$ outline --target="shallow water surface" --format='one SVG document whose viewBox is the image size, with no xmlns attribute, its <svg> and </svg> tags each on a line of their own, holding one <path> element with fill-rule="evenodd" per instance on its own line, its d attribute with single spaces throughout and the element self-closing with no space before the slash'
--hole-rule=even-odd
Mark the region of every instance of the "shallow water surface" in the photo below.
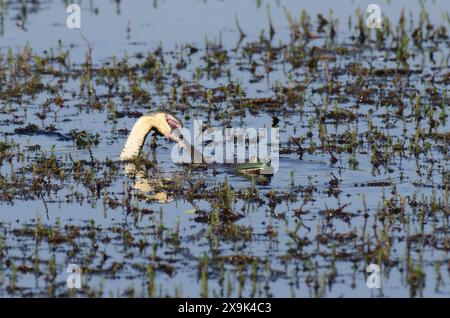
<svg viewBox="0 0 450 318">
<path fill-rule="evenodd" d="M 447 1 L 380 1 L 384 26 L 378 31 L 366 28 L 364 14 L 368 1 L 238 1 L 81 1 L 82 29 L 67 29 L 64 1 L 0 1 L 0 296 L 169 297 L 446 297 L 450 296 L 449 174 L 449 7 Z M 213 127 L 280 128 L 280 167 L 274 176 L 244 176 L 228 165 L 199 166 L 174 164 L 171 159 L 172 143 L 160 136 L 154 149 L 149 137 L 140 158 L 126 165 L 118 159 L 129 131 L 142 113 L 159 110 L 174 112 L 191 132 L 196 118 Z M 82 268 L 82 289 L 67 289 L 67 265 L 76 264 Z M 377 263 L 381 269 L 381 289 L 368 289 L 366 266 Z M 246 37 L 240 37 L 235 16 Z"/>
</svg>

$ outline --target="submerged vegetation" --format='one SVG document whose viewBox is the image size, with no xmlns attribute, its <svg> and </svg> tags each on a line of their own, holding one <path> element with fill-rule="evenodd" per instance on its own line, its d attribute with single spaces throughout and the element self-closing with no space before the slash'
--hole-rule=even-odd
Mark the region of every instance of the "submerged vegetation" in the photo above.
<svg viewBox="0 0 450 318">
<path fill-rule="evenodd" d="M 0 275 L 0 296 L 94 296 L 161 297 L 167 296 L 232 297 L 353 295 L 355 289 L 374 296 L 450 295 L 449 161 L 450 155 L 449 35 L 449 13 L 440 25 L 431 22 L 423 5 L 418 21 L 409 20 L 405 11 L 396 22 L 385 17 L 382 29 L 367 29 L 361 11 L 345 24 L 329 14 L 315 17 L 304 11 L 299 15 L 284 10 L 289 27 L 287 36 L 280 38 L 267 6 L 268 27 L 257 39 L 249 37 L 235 16 L 238 46 L 231 50 L 218 39 L 199 45 L 185 44 L 169 52 L 161 47 L 131 55 L 112 56 L 104 62 L 92 62 L 94 51 L 87 40 L 84 63 L 71 63 L 71 51 L 63 43 L 42 53 L 30 47 L 0 49 Z M 241 176 L 223 166 L 175 165 L 170 162 L 170 147 L 160 138 L 133 162 L 132 176 L 117 158 L 133 121 L 149 110 L 171 110 L 188 124 L 196 117 L 213 126 L 269 126 L 281 128 L 280 170 L 273 178 L 251 175 Z M 365 287 L 367 265 L 372 263 L 381 265 L 383 289 L 370 291 Z M 67 264 L 78 264 L 82 269 L 82 289 L 70 291 L 66 286 Z"/>
</svg>

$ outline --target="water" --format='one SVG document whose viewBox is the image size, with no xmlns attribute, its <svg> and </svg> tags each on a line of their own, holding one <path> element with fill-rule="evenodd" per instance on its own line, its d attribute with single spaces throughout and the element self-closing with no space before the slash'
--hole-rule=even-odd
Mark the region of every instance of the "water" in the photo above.
<svg viewBox="0 0 450 318">
<path fill-rule="evenodd" d="M 389 17 L 394 34 L 401 12 L 405 8 L 406 28 L 409 37 L 407 66 L 397 60 L 397 41 L 388 35 L 385 45 L 377 47 L 374 41 L 358 44 L 357 7 L 363 12 L 370 1 L 270 2 L 270 15 L 276 32 L 270 41 L 267 1 L 188 1 L 119 2 L 111 1 L 81 1 L 82 29 L 67 29 L 64 1 L 40 1 L 21 10 L 21 2 L 1 2 L 0 52 L 1 195 L 0 200 L 0 296 L 141 296 L 370 297 L 449 296 L 448 167 L 448 75 L 449 39 L 444 37 L 424 40 L 421 50 L 412 43 L 411 34 L 418 24 L 421 8 L 418 2 L 404 1 L 380 2 L 383 13 Z M 170 156 L 172 144 L 160 137 L 153 154 L 148 140 L 142 151 L 157 164 L 138 167 L 139 178 L 128 175 L 118 158 L 137 113 L 170 109 L 192 130 L 194 118 L 206 121 L 210 111 L 212 127 L 271 127 L 275 121 L 280 129 L 281 150 L 279 171 L 270 179 L 250 178 L 236 173 L 232 167 L 218 165 L 204 169 L 173 164 Z M 284 7 L 299 21 L 303 8 L 311 17 L 311 31 L 321 37 L 293 42 Z M 446 1 L 427 1 L 424 7 L 435 32 L 440 24 L 448 28 Z M 66 266 L 73 263 L 83 267 L 83 288 L 75 292 L 66 289 Z M 382 265 L 382 290 L 367 288 L 365 267 L 371 263 Z M 337 37 L 331 42 L 327 25 L 323 34 L 317 31 L 317 13 L 328 19 L 331 10 Z M 417 71 L 409 75 L 369 75 L 362 70 L 407 69 Z M 265 98 L 282 100 L 279 107 L 252 106 L 252 99 Z M 8 62 L 8 50 L 22 53 L 25 46 L 33 50 L 23 64 L 16 55 Z M 85 64 L 88 44 L 92 49 L 92 70 Z M 247 36 L 240 42 L 234 15 Z M 340 117 L 336 110 L 349 110 L 354 117 Z M 75 136 L 97 142 L 77 145 Z M 41 88 L 35 88 L 30 80 L 37 74 Z M 420 97 L 420 120 L 417 115 L 416 96 Z M 406 105 L 402 115 L 398 113 L 400 100 Z M 301 148 L 288 141 L 299 137 Z M 20 88 L 20 94 L 12 94 L 14 85 Z M 212 102 L 206 99 L 208 89 L 212 92 Z M 35 55 L 46 61 L 39 66 Z M 150 190 L 143 194 L 138 184 Z M 25 129 L 31 123 L 37 129 Z M 416 156 L 412 147 L 420 147 Z"/>
</svg>

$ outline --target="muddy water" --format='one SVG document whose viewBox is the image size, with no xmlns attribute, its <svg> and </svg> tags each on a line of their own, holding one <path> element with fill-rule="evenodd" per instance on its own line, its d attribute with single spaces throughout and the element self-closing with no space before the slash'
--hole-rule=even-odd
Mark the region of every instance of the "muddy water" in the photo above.
<svg viewBox="0 0 450 318">
<path fill-rule="evenodd" d="M 361 44 L 356 9 L 364 10 L 366 3 L 348 1 L 346 6 L 329 1 L 305 5 L 296 1 L 272 2 L 269 10 L 275 32 L 270 40 L 267 2 L 207 1 L 156 1 L 148 3 L 83 2 L 81 30 L 66 29 L 63 2 L 42 1 L 22 9 L 20 2 L 2 2 L 1 54 L 0 137 L 0 295 L 5 296 L 232 296 L 316 297 L 449 296 L 449 157 L 448 38 L 439 26 L 450 27 L 445 15 L 449 8 L 445 1 L 426 2 L 424 7 L 404 1 L 380 4 L 393 30 L 384 34 L 385 41 L 377 44 L 374 30 Z M 223 165 L 200 167 L 173 164 L 170 156 L 173 144 L 159 137 L 155 151 L 149 139 L 143 150 L 144 156 L 133 169 L 137 175 L 130 175 L 118 158 L 129 130 L 141 113 L 162 109 L 175 112 L 192 131 L 194 119 L 209 120 L 212 127 L 279 127 L 281 141 L 280 168 L 272 178 L 246 177 Z M 82 288 L 76 291 L 66 288 L 67 264 L 78 264 L 82 269 Z M 382 289 L 369 289 L 366 285 L 366 265 L 380 264 Z M 283 5 L 297 21 L 301 36 L 294 40 Z M 318 12 L 334 24 L 336 35 L 332 41 L 328 24 L 318 31 Z M 422 21 L 422 38 L 414 44 L 412 34 Z M 247 36 L 240 41 L 234 15 Z M 400 46 L 402 36 L 408 40 L 403 61 Z M 402 7 L 405 11 L 404 33 L 399 23 Z"/>
</svg>

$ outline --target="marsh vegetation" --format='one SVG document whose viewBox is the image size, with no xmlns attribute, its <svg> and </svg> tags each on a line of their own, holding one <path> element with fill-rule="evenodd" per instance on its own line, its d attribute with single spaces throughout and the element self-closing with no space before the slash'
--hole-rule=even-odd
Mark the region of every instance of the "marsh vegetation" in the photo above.
<svg viewBox="0 0 450 318">
<path fill-rule="evenodd" d="M 256 0 L 254 10 L 262 10 L 266 16 L 265 28 L 258 34 L 248 34 L 238 13 L 229 27 L 238 43 L 224 44 L 219 34 L 215 39 L 199 37 L 198 42 L 143 50 L 137 44 L 130 55 L 118 49 L 107 57 L 95 59 L 97 45 L 84 30 L 76 57 L 71 45 L 62 41 L 42 52 L 29 45 L 11 47 L 0 38 L 0 239 L 0 296 L 230 297 L 423 296 L 450 296 L 449 163 L 450 152 L 449 35 L 450 18 L 447 11 L 439 21 L 430 20 L 426 3 L 415 7 L 419 19 L 412 19 L 407 8 L 397 18 L 384 17 L 382 29 L 367 29 L 364 11 L 348 12 L 348 20 L 337 19 L 330 9 L 317 16 L 305 10 L 297 12 Z M 132 162 L 140 179 L 152 181 L 146 192 L 136 188 L 136 178 L 127 174 L 118 154 L 134 121 L 144 113 L 159 110 L 172 111 L 190 128 L 194 119 L 201 119 L 212 127 L 279 127 L 281 140 L 279 171 L 272 177 L 244 176 L 219 165 L 174 165 L 170 159 L 171 144 L 157 138 L 155 148 L 148 142 L 141 156 Z M 40 15 L 29 2 L 0 1 L 6 23 L 15 15 Z M 366 286 L 366 265 L 379 264 L 382 270 L 382 290 L 369 290 Z M 70 291 L 66 286 L 68 263 L 82 266 L 82 289 Z M 273 10 L 282 10 L 284 21 L 272 20 Z"/>
</svg>

